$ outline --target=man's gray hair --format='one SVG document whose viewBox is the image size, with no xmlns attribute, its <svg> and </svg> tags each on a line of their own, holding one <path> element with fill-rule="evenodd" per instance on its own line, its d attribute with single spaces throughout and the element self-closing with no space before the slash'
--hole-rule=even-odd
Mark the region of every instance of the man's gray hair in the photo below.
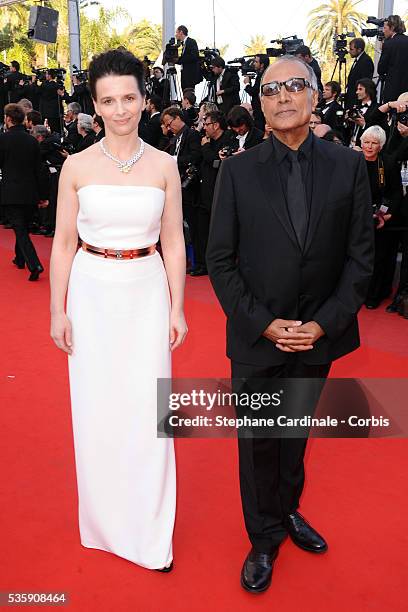
<svg viewBox="0 0 408 612">
<path fill-rule="evenodd" d="M 383 128 L 377 125 L 372 125 L 365 130 L 362 135 L 360 139 L 363 142 L 367 137 L 377 139 L 382 149 L 385 144 L 386 140 L 386 134 Z"/>
<path fill-rule="evenodd" d="M 90 115 L 83 113 L 79 113 L 78 116 L 78 127 L 83 129 L 88 133 L 92 132 L 93 130 L 93 117 Z"/>
<path fill-rule="evenodd" d="M 297 63 L 306 68 L 308 72 L 308 81 L 310 82 L 312 90 L 317 91 L 318 89 L 318 84 L 316 75 L 314 71 L 311 66 L 299 58 L 289 54 L 280 57 L 265 70 L 263 74 L 261 84 L 263 83 L 265 76 L 266 72 L 272 67 L 281 62 L 286 62 Z"/>
<path fill-rule="evenodd" d="M 31 101 L 30 100 L 26 98 L 23 98 L 19 100 L 18 105 L 19 106 L 23 109 L 26 114 L 34 109 Z"/>
<path fill-rule="evenodd" d="M 35 126 L 34 125 L 31 131 L 31 135 L 35 137 L 40 136 L 46 138 L 49 136 L 49 132 L 46 126 L 41 124 L 39 124 Z"/>
<path fill-rule="evenodd" d="M 82 109 L 79 103 L 75 102 L 72 102 L 68 104 L 67 109 L 73 113 L 73 114 L 78 115 L 80 112 L 81 114 Z"/>
</svg>

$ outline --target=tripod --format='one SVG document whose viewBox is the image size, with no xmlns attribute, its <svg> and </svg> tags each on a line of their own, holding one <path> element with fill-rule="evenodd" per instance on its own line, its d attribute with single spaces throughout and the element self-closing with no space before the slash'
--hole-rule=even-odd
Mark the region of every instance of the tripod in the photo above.
<svg viewBox="0 0 408 612">
<path fill-rule="evenodd" d="M 343 81 L 345 85 L 347 80 L 346 73 L 347 75 L 346 66 L 346 57 L 345 57 L 348 52 L 345 50 L 340 50 L 336 52 L 337 57 L 335 66 L 332 73 L 330 81 L 332 81 L 338 69 L 338 80 L 341 90 L 342 86 L 342 78 L 343 76 Z"/>
<path fill-rule="evenodd" d="M 207 80 L 203 89 L 203 90 L 200 102 L 204 100 L 210 102 L 216 102 L 216 98 L 215 93 L 216 89 L 215 85 L 216 85 L 214 80 Z"/>
<path fill-rule="evenodd" d="M 181 102 L 182 98 L 182 91 L 177 74 L 175 66 L 167 64 L 165 66 L 165 74 L 164 93 L 163 98 L 168 99 L 170 103 Z"/>
</svg>

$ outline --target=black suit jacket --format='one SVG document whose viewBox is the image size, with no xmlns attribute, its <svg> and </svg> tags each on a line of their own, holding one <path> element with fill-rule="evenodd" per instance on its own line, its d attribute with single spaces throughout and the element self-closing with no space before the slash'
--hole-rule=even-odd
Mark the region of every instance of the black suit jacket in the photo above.
<svg viewBox="0 0 408 612">
<path fill-rule="evenodd" d="M 233 106 L 240 105 L 240 84 L 238 74 L 226 68 L 222 78 L 220 89 L 224 91 L 222 95 L 222 103 L 218 104 L 216 95 L 215 101 L 222 112 L 226 115 Z M 214 82 L 215 90 L 217 92 L 217 85 L 218 75 Z"/>
<path fill-rule="evenodd" d="M 63 107 L 61 98 L 57 92 L 62 86 L 55 81 L 44 81 L 41 86 L 33 86 L 40 98 L 40 112 L 43 119 L 48 118 L 57 118 L 63 115 Z"/>
<path fill-rule="evenodd" d="M 263 336 L 264 331 L 272 320 L 279 318 L 318 322 L 325 332 L 325 336 L 318 340 L 311 351 L 299 353 L 299 357 L 305 364 L 325 364 L 359 347 L 357 313 L 365 299 L 373 268 L 374 236 L 370 190 L 364 156 L 360 153 L 313 137 L 313 194 L 308 232 L 303 252 L 299 248 L 286 205 L 271 138 L 246 152 L 223 162 L 216 184 L 207 255 L 207 264 L 211 281 L 227 318 L 227 353 L 230 358 L 241 363 L 265 366 L 284 364 L 289 357 Z"/>
<path fill-rule="evenodd" d="M 359 57 L 358 61 L 355 64 L 353 63 L 348 76 L 345 100 L 345 108 L 349 109 L 358 102 L 356 94 L 357 81 L 363 78 L 372 78 L 374 71 L 374 65 L 372 60 L 365 51 Z"/>
<path fill-rule="evenodd" d="M 190 163 L 199 168 L 202 158 L 201 145 L 201 138 L 198 132 L 185 125 L 181 134 L 181 140 L 177 158 L 177 162 L 179 173 L 181 178 L 185 177 L 186 171 Z M 182 190 L 183 203 L 191 203 L 195 201 L 197 196 L 199 184 L 198 179 L 192 182 L 189 187 Z M 177 141 L 177 135 L 172 141 L 168 149 L 167 149 L 170 155 L 174 155 Z"/>
<path fill-rule="evenodd" d="M 157 148 L 163 136 L 160 119 L 160 113 L 158 113 L 149 118 L 148 122 L 143 126 L 143 130 L 141 134 L 142 138 L 149 144 Z"/>
<path fill-rule="evenodd" d="M 372 102 L 370 106 L 367 109 L 364 115 L 365 125 L 364 127 L 359 127 L 356 133 L 356 143 L 359 147 L 361 144 L 361 137 L 365 130 L 369 127 L 373 125 L 378 125 L 383 128 L 387 135 L 389 130 L 387 120 L 387 116 L 385 113 L 381 113 L 378 109 L 379 106 L 377 102 Z"/>
<path fill-rule="evenodd" d="M 246 150 L 251 148 L 259 144 L 263 141 L 264 133 L 256 127 L 252 127 L 249 132 L 245 140 L 244 145 L 244 149 Z"/>
<path fill-rule="evenodd" d="M 194 39 L 187 37 L 180 57 L 177 62 L 182 65 L 181 80 L 181 85 L 183 90 L 190 87 L 194 88 L 196 84 L 200 83 L 202 79 L 199 57 L 199 52 L 197 43 Z"/>
<path fill-rule="evenodd" d="M 49 182 L 48 172 L 42 163 L 39 143 L 35 138 L 26 132 L 24 126 L 20 125 L 11 128 L 5 133 L 0 134 L 0 168 L 2 172 L 0 204 L 5 206 L 14 205 L 21 205 L 28 206 L 37 205 L 40 199 L 48 199 L 49 187 Z"/>
<path fill-rule="evenodd" d="M 261 106 L 260 97 L 260 88 L 263 72 L 258 72 L 255 79 L 253 85 L 250 84 L 246 85 L 245 90 L 251 97 L 251 107 L 252 105 L 254 119 L 257 125 L 264 125 L 265 122 Z"/>
<path fill-rule="evenodd" d="M 408 37 L 403 34 L 397 34 L 392 38 L 384 40 L 382 51 L 378 66 L 378 74 L 385 78 L 385 83 L 383 95 L 384 102 L 396 100 L 401 93 L 408 91 Z"/>
<path fill-rule="evenodd" d="M 338 102 L 334 101 L 329 105 L 328 110 L 324 113 L 322 111 L 323 116 L 323 123 L 330 126 L 333 129 L 338 130 L 342 129 L 343 121 L 342 110 L 343 112 L 342 106 Z M 320 108 L 321 112 L 325 107 L 323 104 Z M 342 114 L 336 114 L 340 112 Z"/>
</svg>

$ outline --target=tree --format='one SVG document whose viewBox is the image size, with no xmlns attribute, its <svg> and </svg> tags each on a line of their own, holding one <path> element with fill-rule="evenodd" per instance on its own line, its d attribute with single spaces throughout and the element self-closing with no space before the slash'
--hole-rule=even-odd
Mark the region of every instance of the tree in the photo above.
<svg viewBox="0 0 408 612">
<path fill-rule="evenodd" d="M 129 26 L 122 35 L 123 40 L 122 44 L 136 55 L 137 57 L 142 58 L 146 55 L 152 60 L 155 61 L 161 52 L 162 48 L 162 29 L 161 25 L 154 24 L 145 19 L 144 19 L 134 25 Z"/>
<path fill-rule="evenodd" d="M 267 41 L 263 35 L 258 34 L 253 36 L 252 36 L 250 40 L 249 45 L 244 45 L 245 52 L 244 50 L 245 55 L 255 55 L 260 53 L 265 54 L 266 52 Z"/>
<path fill-rule="evenodd" d="M 332 51 L 333 39 L 336 34 L 354 31 L 360 32 L 365 23 L 365 16 L 356 9 L 362 0 L 330 0 L 320 5 L 309 12 L 308 32 L 308 36 L 310 43 L 316 42 L 321 50 L 321 54 L 327 58 L 331 56 Z"/>
</svg>

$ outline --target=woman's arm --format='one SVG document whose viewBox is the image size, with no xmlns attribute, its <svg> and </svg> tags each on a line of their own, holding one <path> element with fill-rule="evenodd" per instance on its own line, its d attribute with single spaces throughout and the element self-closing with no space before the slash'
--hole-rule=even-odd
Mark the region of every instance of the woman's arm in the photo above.
<svg viewBox="0 0 408 612">
<path fill-rule="evenodd" d="M 171 298 L 170 342 L 172 351 L 182 343 L 187 332 L 187 328 L 184 317 L 184 294 L 186 267 L 185 246 L 183 232 L 182 201 L 180 179 L 176 162 L 169 156 L 165 161 L 166 197 L 162 220 L 160 238 L 165 266 L 169 283 Z"/>
<path fill-rule="evenodd" d="M 72 263 L 77 249 L 78 239 L 77 226 L 78 202 L 75 183 L 73 178 L 74 174 L 75 163 L 72 158 L 68 158 L 63 165 L 59 181 L 56 226 L 51 255 L 50 266 L 50 277 L 51 299 L 50 307 L 51 315 L 51 335 L 57 346 L 66 352 L 71 353 L 71 331 L 70 324 L 65 314 L 65 300 Z"/>
</svg>

